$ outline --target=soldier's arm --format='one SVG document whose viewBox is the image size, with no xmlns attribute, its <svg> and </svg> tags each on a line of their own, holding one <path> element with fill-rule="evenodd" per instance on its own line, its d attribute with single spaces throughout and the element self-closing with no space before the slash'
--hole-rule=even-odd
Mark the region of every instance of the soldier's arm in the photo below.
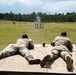
<svg viewBox="0 0 76 75">
<path fill-rule="evenodd" d="M 73 51 L 73 47 L 71 41 L 68 40 L 68 47 L 69 51 Z"/>
<path fill-rule="evenodd" d="M 54 46 L 55 46 L 55 42 L 51 42 L 51 45 Z"/>
<path fill-rule="evenodd" d="M 60 38 L 58 37 L 56 37 L 51 43 L 52 46 L 55 46 L 55 42 Z"/>
<path fill-rule="evenodd" d="M 33 40 L 31 39 L 29 39 L 29 45 L 28 49 L 34 49 L 34 47 Z"/>
<path fill-rule="evenodd" d="M 34 43 L 33 45 L 30 41 L 29 43 L 29 49 L 34 49 Z"/>
</svg>

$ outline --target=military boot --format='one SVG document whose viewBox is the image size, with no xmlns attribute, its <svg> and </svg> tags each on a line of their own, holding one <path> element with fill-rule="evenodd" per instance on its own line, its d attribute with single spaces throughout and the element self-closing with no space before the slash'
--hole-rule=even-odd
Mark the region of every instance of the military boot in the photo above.
<svg viewBox="0 0 76 75">
<path fill-rule="evenodd" d="M 52 56 L 48 55 L 44 57 L 40 64 L 40 66 L 43 68 L 51 59 L 51 57 Z"/>
<path fill-rule="evenodd" d="M 30 65 L 31 64 L 40 64 L 41 60 L 39 59 L 35 59 L 32 57 L 28 57 L 27 59 Z"/>
<path fill-rule="evenodd" d="M 66 62 L 68 71 L 72 71 L 73 69 L 73 61 L 71 57 L 72 56 L 66 56 Z"/>
</svg>

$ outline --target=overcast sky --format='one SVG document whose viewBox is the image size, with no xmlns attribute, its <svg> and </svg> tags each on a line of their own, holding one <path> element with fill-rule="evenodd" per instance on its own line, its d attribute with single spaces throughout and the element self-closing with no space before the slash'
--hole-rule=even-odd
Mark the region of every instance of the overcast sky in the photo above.
<svg viewBox="0 0 76 75">
<path fill-rule="evenodd" d="M 58 13 L 63 13 L 72 12 L 76 12 L 76 0 L 0 0 L 0 13 L 4 13 L 8 12 L 9 14 L 9 12 L 18 13 L 25 14 L 35 12 L 43 12 L 51 14 Z"/>
</svg>

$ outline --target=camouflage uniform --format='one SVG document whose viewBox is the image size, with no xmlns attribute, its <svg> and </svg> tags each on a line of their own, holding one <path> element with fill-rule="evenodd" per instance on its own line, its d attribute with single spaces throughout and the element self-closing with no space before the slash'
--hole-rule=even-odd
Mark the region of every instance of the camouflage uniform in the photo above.
<svg viewBox="0 0 76 75">
<path fill-rule="evenodd" d="M 40 60 L 38 59 L 34 59 L 32 55 L 30 54 L 29 49 L 34 49 L 34 45 L 28 40 L 30 39 L 23 38 L 22 39 L 18 39 L 15 45 L 12 45 L 9 49 L 1 51 L 0 54 L 0 59 L 10 56 L 14 55 L 19 53 L 20 54 L 29 61 L 30 65 L 31 64 L 37 63 L 35 64 L 40 63 Z"/>
<path fill-rule="evenodd" d="M 67 55 L 71 55 L 70 51 L 72 51 L 73 47 L 71 42 L 69 38 L 68 37 L 58 36 L 58 38 L 57 36 L 53 42 L 55 45 L 56 46 L 52 49 L 52 53 L 50 54 L 53 54 L 54 58 L 52 59 L 56 59 L 55 58 L 56 56 L 56 58 L 60 56 L 65 60 L 66 60 L 65 56 Z M 55 56 L 54 55 L 55 53 Z"/>
<path fill-rule="evenodd" d="M 67 68 L 69 72 L 72 68 L 73 64 L 72 65 L 73 62 L 72 57 L 70 56 L 72 56 L 70 51 L 72 51 L 73 47 L 71 42 L 69 38 L 64 36 L 59 36 L 55 38 L 55 40 L 51 43 L 54 47 L 55 46 L 51 51 L 51 53 L 52 54 L 45 56 L 40 65 L 42 66 L 40 67 L 44 67 L 48 61 L 57 59 L 58 57 L 62 57 L 63 59 L 64 60 L 65 60 L 67 64 Z M 44 62 L 45 62 L 45 63 L 44 64 Z"/>
</svg>

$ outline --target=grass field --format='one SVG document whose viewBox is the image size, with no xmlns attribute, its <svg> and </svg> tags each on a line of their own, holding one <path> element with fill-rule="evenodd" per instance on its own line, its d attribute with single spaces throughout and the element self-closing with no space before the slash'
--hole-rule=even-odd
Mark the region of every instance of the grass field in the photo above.
<svg viewBox="0 0 76 75">
<path fill-rule="evenodd" d="M 76 23 L 75 22 L 73 23 L 43 23 L 44 25 L 44 29 L 35 29 L 35 23 L 33 22 L 16 22 L 16 24 L 12 24 L 14 23 L 11 21 L 4 21 L 0 20 L 0 50 L 4 49 L 8 44 L 15 43 L 18 38 L 21 38 L 22 34 L 28 34 L 29 38 L 32 38 L 34 40 L 34 44 L 39 43 L 39 44 L 43 41 L 44 41 L 49 44 L 50 44 L 55 37 L 59 35 L 61 35 L 59 34 L 63 31 L 66 31 L 68 35 L 69 38 L 71 39 L 72 43 L 76 44 Z"/>
</svg>

